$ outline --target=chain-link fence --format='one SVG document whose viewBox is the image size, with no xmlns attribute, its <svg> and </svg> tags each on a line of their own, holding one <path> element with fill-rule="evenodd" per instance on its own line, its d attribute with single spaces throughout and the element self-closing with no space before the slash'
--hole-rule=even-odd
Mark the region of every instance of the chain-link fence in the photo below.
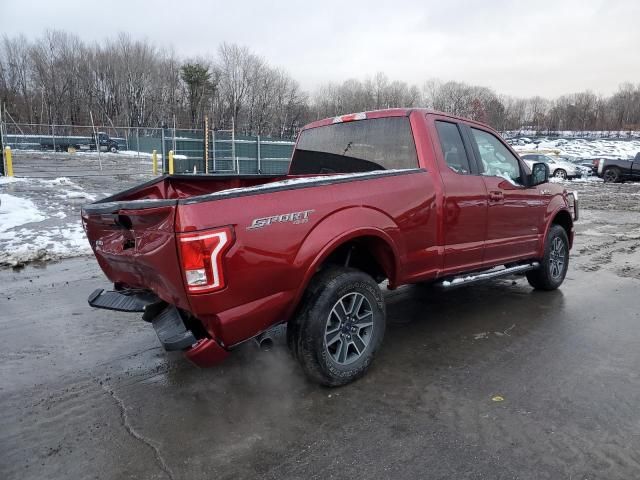
<svg viewBox="0 0 640 480">
<path fill-rule="evenodd" d="M 206 138 L 204 129 L 187 129 L 132 127 L 25 124 L 6 123 L 0 124 L 3 134 L 3 146 L 10 146 L 14 153 L 16 170 L 24 175 L 29 175 L 29 168 L 56 164 L 56 173 L 67 174 L 65 163 L 72 169 L 78 170 L 78 162 L 64 162 L 62 158 L 82 159 L 82 168 L 75 175 L 88 174 L 133 174 L 151 172 L 153 151 L 157 154 L 159 172 L 169 172 L 169 152 L 173 151 L 174 173 L 205 174 L 228 173 L 245 174 L 282 174 L 287 172 L 294 145 L 293 141 L 256 136 L 236 136 L 232 130 L 208 130 Z"/>
</svg>

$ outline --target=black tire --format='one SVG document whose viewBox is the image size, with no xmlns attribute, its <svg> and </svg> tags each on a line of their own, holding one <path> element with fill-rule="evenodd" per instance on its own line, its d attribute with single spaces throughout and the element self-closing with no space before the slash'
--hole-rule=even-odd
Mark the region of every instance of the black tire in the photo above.
<svg viewBox="0 0 640 480">
<path fill-rule="evenodd" d="M 111 146 L 110 148 L 110 152 L 112 153 L 116 153 L 118 152 L 118 148 L 115 146 Z"/>
<path fill-rule="evenodd" d="M 332 267 L 316 275 L 306 292 L 297 315 L 289 322 L 287 333 L 287 343 L 308 377 L 313 381 L 320 384 L 333 387 L 347 384 L 359 378 L 365 374 L 383 340 L 386 322 L 386 310 L 381 291 L 373 278 L 359 270 L 343 267 Z M 343 306 L 342 315 L 337 314 L 338 304 Z M 327 347 L 327 337 L 332 343 Z M 371 326 L 361 326 L 370 322 Z"/>
<path fill-rule="evenodd" d="M 567 172 L 563 169 L 559 168 L 554 171 L 553 176 L 557 178 L 565 179 L 569 178 L 567 176 Z"/>
<path fill-rule="evenodd" d="M 536 289 L 549 291 L 557 289 L 563 282 L 567 272 L 569 263 L 569 244 L 567 234 L 565 230 L 562 226 L 554 224 L 550 228 L 545 241 L 544 257 L 541 259 L 539 268 L 526 273 L 527 280 L 532 287 Z M 562 255 L 556 252 L 556 247 L 561 244 L 562 246 Z M 558 261 L 562 257 L 562 265 L 560 266 Z"/>
<path fill-rule="evenodd" d="M 608 182 L 615 183 L 619 181 L 620 177 L 620 170 L 616 167 L 609 167 L 604 170 L 603 174 L 603 178 L 604 182 Z"/>
</svg>

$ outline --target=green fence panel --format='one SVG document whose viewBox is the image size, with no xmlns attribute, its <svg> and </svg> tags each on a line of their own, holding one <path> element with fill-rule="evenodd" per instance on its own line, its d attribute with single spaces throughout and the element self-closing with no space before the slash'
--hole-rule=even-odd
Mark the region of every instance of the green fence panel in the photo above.
<svg viewBox="0 0 640 480">
<path fill-rule="evenodd" d="M 238 135 L 233 142 L 231 132 L 225 131 L 216 131 L 209 140 L 208 165 L 208 173 L 232 173 L 237 172 L 241 174 L 282 174 L 287 172 L 295 142 L 264 137 Z M 164 129 L 164 150 L 162 143 L 162 129 L 140 127 L 127 130 L 120 129 L 121 136 L 112 136 L 118 143 L 120 149 L 150 154 L 155 150 L 165 171 L 168 171 L 168 152 L 174 150 L 174 172 L 182 173 L 205 172 L 203 131 Z M 52 137 L 50 133 L 33 132 L 35 134 L 5 134 L 4 143 L 15 149 L 41 150 L 41 142 L 46 139 L 50 141 Z M 71 138 L 86 140 L 92 138 L 78 135 L 56 135 L 55 140 L 63 144 L 71 142 Z M 85 133 L 88 128 L 83 128 L 81 133 Z"/>
</svg>

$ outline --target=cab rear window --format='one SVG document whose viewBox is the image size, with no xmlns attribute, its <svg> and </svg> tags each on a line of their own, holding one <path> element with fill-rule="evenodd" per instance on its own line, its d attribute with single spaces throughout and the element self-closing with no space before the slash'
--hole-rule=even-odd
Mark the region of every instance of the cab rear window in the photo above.
<svg viewBox="0 0 640 480">
<path fill-rule="evenodd" d="M 416 149 L 408 117 L 387 117 L 332 124 L 303 131 L 294 152 L 289 174 L 349 173 L 393 169 L 412 169 L 418 167 Z"/>
</svg>

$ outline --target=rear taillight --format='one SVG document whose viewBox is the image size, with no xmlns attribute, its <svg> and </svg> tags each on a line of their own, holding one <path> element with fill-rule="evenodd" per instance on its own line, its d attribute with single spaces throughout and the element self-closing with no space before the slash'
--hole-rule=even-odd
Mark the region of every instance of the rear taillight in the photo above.
<svg viewBox="0 0 640 480">
<path fill-rule="evenodd" d="M 225 288 L 225 280 L 222 262 L 224 255 L 233 242 L 233 231 L 229 226 L 195 233 L 178 234 L 178 243 L 182 268 L 187 289 L 189 293 L 208 293 Z"/>
</svg>

